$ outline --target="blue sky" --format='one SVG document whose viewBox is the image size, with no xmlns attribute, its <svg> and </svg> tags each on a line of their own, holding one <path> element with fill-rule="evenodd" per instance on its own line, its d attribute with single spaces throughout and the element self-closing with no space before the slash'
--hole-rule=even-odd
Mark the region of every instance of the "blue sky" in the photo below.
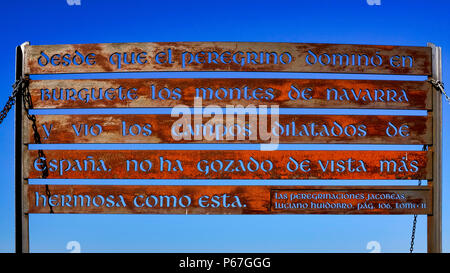
<svg viewBox="0 0 450 273">
<path fill-rule="evenodd" d="M 11 86 L 14 80 L 15 47 L 28 40 L 32 45 L 48 44 L 180 41 L 235 41 L 374 44 L 424 46 L 430 41 L 443 48 L 443 82 L 450 82 L 446 67 L 450 67 L 448 55 L 450 44 L 448 29 L 450 25 L 450 2 L 442 0 L 427 1 L 411 0 L 381 0 L 381 5 L 368 5 L 366 0 L 252 1 L 110 1 L 81 0 L 81 5 L 69 6 L 66 0 L 22 0 L 18 1 L 4 1 L 0 10 L 0 24 L 2 31 L 0 78 L 1 93 L 0 105 L 3 106 L 11 92 Z M 382 252 L 408 252 L 413 215 L 390 216 L 386 215 L 367 216 L 309 215 L 232 215 L 222 216 L 200 215 L 30 215 L 30 251 L 35 252 L 68 252 L 66 246 L 69 241 L 79 241 L 82 252 L 370 252 L 365 248 L 369 241 L 379 241 Z M 0 182 L 0 252 L 14 252 L 14 117 L 12 111 L 0 127 L 0 170 L 2 174 Z M 199 77 L 257 77 L 402 79 L 423 80 L 423 77 L 399 77 L 356 75 L 333 75 L 281 73 L 134 73 L 121 75 L 90 75 L 96 78 L 109 77 L 176 78 Z M 443 102 L 443 178 L 443 251 L 450 251 L 450 223 L 448 178 L 449 148 L 446 142 L 450 138 L 448 125 L 449 103 Z M 277 184 L 311 185 L 315 184 L 338 185 L 415 185 L 417 181 L 288 181 L 220 181 L 216 183 Z M 415 248 L 417 252 L 426 252 L 426 216 L 419 216 Z M 162 184 L 175 182 L 161 181 L 124 181 L 124 183 Z M 340 146 L 336 149 L 375 149 L 367 146 Z M 400 147 L 382 146 L 377 149 L 421 149 L 415 146 Z M 317 147 L 294 145 L 282 149 L 316 149 Z M 217 182 L 205 180 L 195 184 L 212 184 Z M 299 114 L 306 112 L 301 110 L 291 110 Z M 84 181 L 74 181 L 74 183 L 93 183 Z M 117 181 L 102 182 L 97 183 L 117 183 Z M 424 114 L 418 112 L 400 114 Z M 192 183 L 187 180 L 178 183 Z"/>
</svg>

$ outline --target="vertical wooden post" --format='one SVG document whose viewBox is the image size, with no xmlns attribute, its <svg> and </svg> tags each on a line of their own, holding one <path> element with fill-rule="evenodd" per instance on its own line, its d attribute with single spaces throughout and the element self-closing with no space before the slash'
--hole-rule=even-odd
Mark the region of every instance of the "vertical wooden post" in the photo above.
<svg viewBox="0 0 450 273">
<path fill-rule="evenodd" d="M 29 228 L 28 215 L 24 214 L 23 197 L 23 186 L 24 182 L 23 171 L 23 152 L 24 148 L 22 127 L 23 129 L 23 119 L 26 115 L 23 107 L 22 94 L 18 93 L 16 98 L 15 115 L 15 249 L 18 254 L 29 252 Z M 20 46 L 16 47 L 16 66 L 15 77 L 18 81 L 23 75 L 23 68 L 24 60 L 23 55 L 25 46 L 29 44 L 27 41 Z"/>
<path fill-rule="evenodd" d="M 433 214 L 427 216 L 427 237 L 428 253 L 438 253 L 442 252 L 442 187 L 441 189 L 442 181 L 442 101 L 442 95 L 439 90 L 433 89 L 433 143 L 432 147 L 433 155 L 432 205 L 433 207 Z M 428 45 L 432 50 L 432 79 L 439 81 L 443 80 L 442 79 L 441 48 L 429 42 Z"/>
</svg>

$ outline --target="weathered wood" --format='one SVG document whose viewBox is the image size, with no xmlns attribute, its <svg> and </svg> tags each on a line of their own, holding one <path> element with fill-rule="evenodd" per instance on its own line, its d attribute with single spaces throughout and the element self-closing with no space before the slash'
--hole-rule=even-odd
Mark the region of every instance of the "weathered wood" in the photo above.
<svg viewBox="0 0 450 273">
<path fill-rule="evenodd" d="M 432 165 L 431 152 L 415 151 L 263 151 L 249 150 L 229 151 L 219 150 L 119 150 L 113 151 L 91 150 L 49 150 L 44 151 L 49 172 L 48 178 L 65 179 L 384 179 L 431 179 Z M 25 164 L 25 173 L 27 178 L 40 179 L 44 165 L 39 158 L 36 149 L 26 153 Z"/>
<path fill-rule="evenodd" d="M 43 115 L 37 116 L 37 124 L 42 143 L 214 143 L 348 143 L 371 144 L 430 144 L 432 140 L 431 128 L 432 122 L 431 116 L 390 116 L 360 115 L 266 115 L 266 120 L 260 115 L 226 115 L 225 111 L 222 116 L 216 112 L 209 117 L 194 115 L 149 115 L 145 114 L 133 115 Z M 30 143 L 34 143 L 31 125 L 29 122 L 25 131 Z"/>
<path fill-rule="evenodd" d="M 374 187 L 288 186 L 130 186 L 80 185 L 49 185 L 49 195 L 46 194 L 45 185 L 28 185 L 28 197 L 29 201 L 28 213 L 49 213 L 49 202 L 55 213 L 88 213 L 117 214 L 121 213 L 134 214 L 427 214 L 431 212 L 431 193 L 428 187 Z M 298 205 L 309 207 L 302 208 Z"/>
<path fill-rule="evenodd" d="M 320 72 L 343 73 L 431 75 L 431 50 L 427 47 L 397 46 L 367 45 L 328 44 L 274 43 L 237 42 L 163 42 L 161 43 L 125 43 L 91 44 L 47 45 L 35 45 L 26 47 L 26 74 L 81 73 L 106 72 L 160 71 L 256 71 L 279 72 Z"/>
<path fill-rule="evenodd" d="M 178 105 L 194 106 L 194 98 L 199 97 L 203 106 L 214 105 L 222 108 L 229 105 L 244 106 L 277 105 L 282 108 L 349 108 L 400 109 L 431 109 L 431 85 L 424 81 L 393 81 L 371 80 L 335 80 L 313 79 L 203 79 L 117 79 L 61 80 L 34 80 L 30 82 L 30 91 L 35 109 L 44 108 L 104 108 L 174 107 Z"/>
<path fill-rule="evenodd" d="M 24 180 L 23 166 L 26 147 L 23 145 L 26 141 L 24 138 L 24 131 L 26 130 L 23 125 L 27 115 L 23 103 L 23 94 L 19 91 L 16 96 L 15 109 L 15 124 L 14 122 L 15 135 L 15 184 L 15 250 L 17 254 L 29 253 L 29 219 L 28 214 L 25 213 L 26 192 L 24 188 L 25 181 Z M 16 69 L 15 74 L 16 81 L 21 79 L 24 75 L 23 71 L 24 67 L 24 48 L 30 43 L 26 42 L 21 45 L 16 47 L 16 63 L 15 65 Z"/>
<path fill-rule="evenodd" d="M 427 217 L 427 248 L 429 253 L 442 253 L 442 95 L 439 90 L 433 90 L 433 144 L 431 148 L 433 152 L 433 179 L 432 183 L 433 213 Z M 442 61 L 441 48 L 436 46 L 433 44 L 429 44 L 433 51 L 433 73 L 432 78 L 438 81 L 442 81 Z"/>
</svg>

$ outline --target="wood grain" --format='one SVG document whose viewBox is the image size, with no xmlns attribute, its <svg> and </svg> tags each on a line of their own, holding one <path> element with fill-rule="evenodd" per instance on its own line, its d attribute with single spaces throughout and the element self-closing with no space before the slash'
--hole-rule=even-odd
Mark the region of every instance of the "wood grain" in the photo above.
<svg viewBox="0 0 450 273">
<path fill-rule="evenodd" d="M 432 179 L 432 169 L 431 152 L 417 151 L 272 151 L 240 150 L 236 151 L 216 150 L 118 150 L 111 151 L 98 150 L 44 150 L 49 174 L 48 179 L 198 179 L 384 179 Z M 24 177 L 35 179 L 40 179 L 45 165 L 39 160 L 37 150 L 32 150 L 25 153 Z"/>
<path fill-rule="evenodd" d="M 290 72 L 317 72 L 340 73 L 429 75 L 431 74 L 431 49 L 427 47 L 371 45 L 285 43 L 235 42 L 168 42 L 154 43 L 145 43 L 74 44 L 58 45 L 34 45 L 25 47 L 25 74 L 91 73 L 102 72 L 170 71 L 207 71 Z M 48 57 L 42 57 L 39 63 L 42 52 Z M 276 54 L 277 63 L 274 58 L 272 54 Z M 88 55 L 93 58 L 87 60 Z"/>
<path fill-rule="evenodd" d="M 420 81 L 349 80 L 303 79 L 203 79 L 105 79 L 61 80 L 31 80 L 29 88 L 32 98 L 34 108 L 107 108 L 174 107 L 178 105 L 194 106 L 194 99 L 199 97 L 203 106 L 214 105 L 221 107 L 230 106 L 244 106 L 276 105 L 282 108 L 318 108 L 393 109 L 431 109 L 431 86 L 428 82 Z"/>
<path fill-rule="evenodd" d="M 398 187 L 390 186 L 386 187 L 302 186 L 148 186 L 117 186 L 95 185 L 48 185 L 49 195 L 46 194 L 45 185 L 28 185 L 26 190 L 27 196 L 26 213 L 50 213 L 49 199 L 54 213 L 119 214 L 286 214 L 431 214 L 431 190 L 426 187 Z M 307 204 L 308 208 L 275 208 L 286 203 L 297 204 Z M 320 204 L 331 207 L 342 206 L 338 208 L 311 208 Z M 279 199 L 285 193 L 288 200 Z M 289 200 L 292 195 L 297 198 Z"/>
<path fill-rule="evenodd" d="M 373 144 L 432 144 L 432 116 L 387 116 L 365 115 L 267 115 L 265 121 L 261 115 L 243 115 L 227 116 L 224 111 L 223 116 L 213 113 L 210 117 L 194 115 L 150 115 L 146 114 L 122 115 L 41 115 L 37 116 L 37 126 L 43 144 L 49 143 L 326 143 Z M 25 137 L 29 143 L 34 143 L 32 127 L 30 122 L 26 120 Z"/>
</svg>

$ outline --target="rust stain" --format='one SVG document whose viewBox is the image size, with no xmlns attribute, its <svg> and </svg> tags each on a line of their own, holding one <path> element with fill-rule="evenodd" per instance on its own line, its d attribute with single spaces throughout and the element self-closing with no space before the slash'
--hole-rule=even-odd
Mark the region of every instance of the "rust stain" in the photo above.
<svg viewBox="0 0 450 273">
<path fill-rule="evenodd" d="M 225 71 L 308 72 L 352 73 L 389 74 L 431 75 L 431 48 L 425 47 L 366 45 L 332 44 L 284 43 L 212 42 L 185 42 L 169 43 L 160 42 L 158 43 L 126 43 L 92 44 L 52 45 L 39 45 L 27 46 L 26 55 L 26 72 L 32 74 L 67 73 L 120 72 L 151 71 Z M 183 67 L 181 57 L 184 52 L 198 53 L 203 52 L 216 52 L 220 54 L 228 51 L 232 54 L 239 52 L 269 53 L 275 52 L 280 55 L 286 52 L 290 53 L 290 61 L 285 60 L 286 64 L 280 64 L 280 60 L 276 63 L 259 62 L 252 64 L 251 57 L 245 56 L 247 65 L 243 65 L 239 62 L 213 62 L 199 60 Z M 66 66 L 60 65 L 50 65 L 40 66 L 37 61 L 42 51 L 50 57 L 55 54 L 73 54 L 76 49 L 85 54 L 92 53 L 96 54 L 96 65 L 70 65 Z M 147 52 L 146 63 L 141 64 L 135 63 L 127 64 L 119 68 L 108 60 L 114 52 L 126 53 L 139 52 Z M 352 57 L 364 54 L 368 56 L 369 63 L 364 59 L 363 65 L 355 65 L 344 63 L 336 65 L 332 60 L 336 54 Z M 154 56 L 158 52 L 167 52 L 170 48 L 173 52 L 173 58 L 172 63 L 157 63 Z M 412 58 L 412 64 L 394 66 L 389 63 L 392 56 L 399 56 L 401 62 L 403 57 Z M 306 63 L 306 58 L 311 52 L 318 56 L 330 56 L 311 64 Z M 382 61 L 372 61 L 378 54 Z"/>
<path fill-rule="evenodd" d="M 49 179 L 356 179 L 425 179 L 432 180 L 432 163 L 430 159 L 431 152 L 417 151 L 265 151 L 241 150 L 237 151 L 199 150 L 194 151 L 186 150 L 120 150 L 114 151 L 90 150 L 75 150 L 71 151 L 57 150 L 44 150 L 49 170 Z M 38 159 L 38 154 L 36 150 L 31 150 L 26 153 L 24 166 L 25 170 L 24 177 L 38 179 L 42 177 L 43 166 Z"/>
<path fill-rule="evenodd" d="M 337 186 L 333 187 L 313 186 L 161 186 L 130 186 L 80 185 L 48 185 L 54 213 L 108 213 L 147 214 L 431 214 L 431 190 L 427 187 L 389 187 Z M 48 197 L 45 190 L 45 185 L 27 185 L 26 190 L 26 196 L 29 206 L 26 213 L 49 213 Z M 278 207 L 290 203 L 299 203 L 312 205 L 313 201 L 318 204 L 327 203 L 332 206 L 336 206 L 339 202 L 352 208 L 327 209 L 313 208 L 282 208 Z M 331 197 L 326 197 L 319 200 L 311 199 L 306 202 L 293 199 L 289 201 L 290 196 L 305 195 L 330 195 L 345 194 L 349 196 L 338 201 Z M 369 198 L 370 193 L 376 195 L 381 198 L 374 200 Z M 279 199 L 284 193 L 288 199 Z M 367 208 L 369 202 L 373 208 Z M 83 197 L 84 204 L 80 201 Z"/>
<path fill-rule="evenodd" d="M 431 109 L 431 84 L 421 81 L 340 80 L 296 79 L 115 79 L 93 80 L 34 80 L 30 82 L 30 91 L 35 108 L 96 108 L 135 107 L 173 107 L 180 104 L 192 107 L 198 92 L 202 100 L 202 105 L 215 105 L 222 107 L 229 105 L 253 106 L 268 105 L 275 105 L 285 108 L 363 108 L 386 109 Z M 102 99 L 92 99 L 92 93 L 98 98 L 102 93 Z M 115 90 L 111 92 L 107 100 L 106 95 L 111 88 Z"/>
<path fill-rule="evenodd" d="M 224 112 L 223 121 L 213 122 L 210 117 L 201 119 L 197 123 L 195 115 L 187 117 L 186 124 L 179 117 L 168 115 L 150 115 L 146 114 L 132 115 L 43 115 L 37 116 L 38 129 L 43 143 L 209 143 L 278 143 L 333 143 L 386 144 L 432 144 L 432 116 L 390 116 L 360 115 L 279 115 L 277 121 L 276 116 L 268 115 L 266 121 L 259 116 L 253 115 L 236 115 L 234 120 L 227 125 L 227 118 Z M 27 121 L 25 130 L 29 132 L 28 143 L 34 143 L 31 125 Z M 52 124 L 50 135 L 44 130 L 44 126 L 48 130 Z M 146 125 L 148 130 L 143 130 Z"/>
</svg>

